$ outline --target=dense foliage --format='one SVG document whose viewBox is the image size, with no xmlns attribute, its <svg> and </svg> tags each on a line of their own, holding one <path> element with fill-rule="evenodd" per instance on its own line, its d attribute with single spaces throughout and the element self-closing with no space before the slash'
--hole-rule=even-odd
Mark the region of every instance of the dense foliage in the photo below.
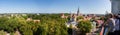
<svg viewBox="0 0 120 35">
<path fill-rule="evenodd" d="M 1 32 L 3 33 L 3 31 L 6 32 L 11 33 L 16 33 L 14 32 L 19 31 L 21 35 L 68 35 L 69 31 L 68 33 L 69 28 L 66 28 L 68 27 L 64 24 L 67 23 L 69 19 L 68 18 L 70 17 L 66 18 L 61 18 L 61 15 L 59 14 L 38 14 L 40 15 L 34 14 L 27 14 L 27 16 L 21 16 L 23 15 L 19 16 L 6 16 L 0 17 L 0 31 Z M 80 21 L 78 25 L 78 27 L 82 33 L 83 31 L 84 33 L 89 32 L 89 31 L 91 28 L 89 21 Z M 32 20 L 31 21 L 27 21 L 27 18 L 31 18 Z M 76 19 L 80 20 L 78 19 L 83 19 L 83 17 L 80 17 Z M 41 20 L 38 22 L 34 22 L 34 20 Z M 70 27 L 71 31 L 69 32 L 72 32 L 72 30 Z M 64 14 L 67 15 L 69 14 Z M 2 32 L 1 30 L 3 30 Z"/>
<path fill-rule="evenodd" d="M 80 35 L 85 35 L 85 34 L 90 32 L 92 28 L 92 25 L 90 24 L 93 24 L 89 21 L 88 20 L 84 21 L 83 20 L 79 22 L 77 27 L 78 27 L 82 34 Z"/>
<path fill-rule="evenodd" d="M 9 18 L 7 17 L 0 17 L 0 30 L 3 30 L 9 33 L 13 32 L 18 31 L 23 35 L 67 35 L 67 28 L 65 24 L 65 23 L 67 20 L 68 19 L 64 19 L 60 18 L 60 14 L 55 14 L 57 15 L 51 14 L 42 14 L 38 15 L 34 14 L 29 14 L 26 16 L 10 16 Z M 32 21 L 26 21 L 27 18 L 32 18 L 33 20 L 37 20 L 36 19 L 41 21 L 38 23 L 36 23 Z"/>
</svg>

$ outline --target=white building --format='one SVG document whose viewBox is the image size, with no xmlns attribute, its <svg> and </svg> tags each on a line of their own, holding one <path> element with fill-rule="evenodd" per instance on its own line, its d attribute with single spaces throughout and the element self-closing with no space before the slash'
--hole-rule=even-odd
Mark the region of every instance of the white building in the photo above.
<svg viewBox="0 0 120 35">
<path fill-rule="evenodd" d="M 119 13 L 120 15 L 120 0 L 110 0 L 111 2 L 112 13 L 114 14 L 118 14 Z"/>
</svg>

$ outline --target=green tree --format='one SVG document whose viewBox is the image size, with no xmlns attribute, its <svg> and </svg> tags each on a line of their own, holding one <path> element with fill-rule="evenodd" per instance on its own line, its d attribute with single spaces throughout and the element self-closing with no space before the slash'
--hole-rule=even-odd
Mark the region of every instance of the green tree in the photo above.
<svg viewBox="0 0 120 35">
<path fill-rule="evenodd" d="M 80 21 L 79 23 L 78 21 L 78 26 L 77 26 L 79 29 L 81 33 L 81 35 L 85 35 L 86 33 L 90 32 L 90 31 L 92 27 L 91 22 L 89 21 Z"/>
</svg>

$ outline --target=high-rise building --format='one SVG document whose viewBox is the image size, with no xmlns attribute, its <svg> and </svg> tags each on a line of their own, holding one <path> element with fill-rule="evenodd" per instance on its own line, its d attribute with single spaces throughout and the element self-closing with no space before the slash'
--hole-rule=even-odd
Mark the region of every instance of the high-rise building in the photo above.
<svg viewBox="0 0 120 35">
<path fill-rule="evenodd" d="M 113 14 L 120 14 L 120 0 L 110 0 L 111 2 L 111 8 L 113 9 L 111 9 Z"/>
</svg>

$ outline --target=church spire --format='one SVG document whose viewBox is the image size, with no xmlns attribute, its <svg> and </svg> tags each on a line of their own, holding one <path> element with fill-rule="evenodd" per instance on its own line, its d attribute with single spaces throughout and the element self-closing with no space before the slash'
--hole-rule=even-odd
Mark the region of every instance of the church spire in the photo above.
<svg viewBox="0 0 120 35">
<path fill-rule="evenodd" d="M 77 16 L 79 16 L 79 7 L 77 11 Z"/>
</svg>

